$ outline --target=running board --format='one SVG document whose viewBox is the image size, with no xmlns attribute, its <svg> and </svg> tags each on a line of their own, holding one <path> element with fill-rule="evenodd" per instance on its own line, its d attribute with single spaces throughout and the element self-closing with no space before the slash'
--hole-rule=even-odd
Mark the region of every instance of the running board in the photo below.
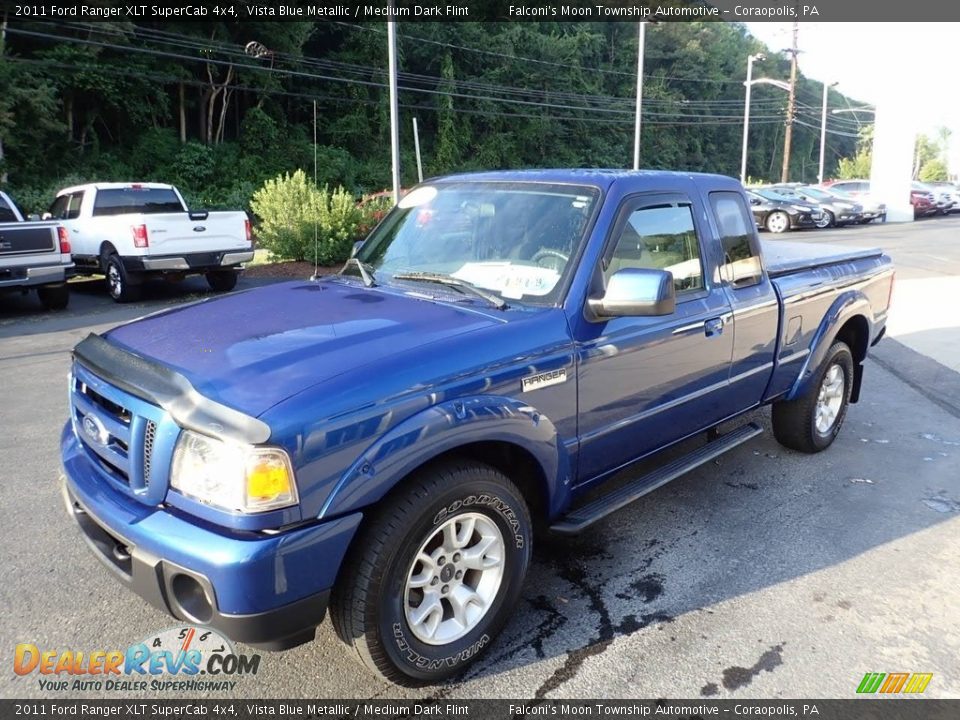
<svg viewBox="0 0 960 720">
<path fill-rule="evenodd" d="M 676 478 L 719 456 L 762 433 L 762 428 L 755 423 L 751 422 L 725 434 L 649 473 L 587 504 L 572 510 L 550 527 L 551 531 L 566 535 L 577 534 L 589 526 Z"/>
</svg>

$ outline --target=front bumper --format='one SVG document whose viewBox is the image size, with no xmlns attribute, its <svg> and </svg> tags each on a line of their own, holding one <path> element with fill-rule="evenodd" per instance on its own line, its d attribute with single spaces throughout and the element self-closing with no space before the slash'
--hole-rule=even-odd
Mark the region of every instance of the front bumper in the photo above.
<svg viewBox="0 0 960 720">
<path fill-rule="evenodd" d="M 311 641 L 325 614 L 331 587 L 361 518 L 359 513 L 326 522 L 303 525 L 273 534 L 222 531 L 190 518 L 164 505 L 148 506 L 106 485 L 68 423 L 60 440 L 65 473 L 63 495 L 67 509 L 96 556 L 129 588 L 156 607 L 182 620 L 215 628 L 234 640 L 267 649 L 284 649 Z"/>
<path fill-rule="evenodd" d="M 208 252 L 204 253 L 190 253 L 156 256 L 129 256 L 122 258 L 126 270 L 136 272 L 199 272 L 214 269 L 236 266 L 253 260 L 254 250 Z"/>
<path fill-rule="evenodd" d="M 74 263 L 66 264 L 59 264 L 54 265 L 5 268 L 0 269 L 0 288 L 17 287 L 28 287 L 53 284 L 62 284 L 66 281 L 74 267 Z"/>
<path fill-rule="evenodd" d="M 799 213 L 789 215 L 791 227 L 792 229 L 816 227 L 816 223 L 822 218 L 822 214 L 817 214 L 815 218 L 812 213 Z"/>
</svg>

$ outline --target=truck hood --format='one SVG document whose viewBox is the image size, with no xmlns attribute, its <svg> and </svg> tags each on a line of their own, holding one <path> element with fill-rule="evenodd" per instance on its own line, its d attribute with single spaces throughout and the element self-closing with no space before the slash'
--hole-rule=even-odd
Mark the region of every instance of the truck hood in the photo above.
<svg viewBox="0 0 960 720">
<path fill-rule="evenodd" d="M 365 288 L 336 280 L 313 282 L 288 282 L 154 314 L 115 329 L 106 335 L 109 341 L 134 353 L 164 364 L 184 375 L 199 392 L 209 398 L 256 417 L 278 403 L 318 383 L 328 381 L 346 371 L 421 346 L 504 321 L 501 311 L 486 312 L 473 304 L 459 306 L 406 295 L 386 288 Z"/>
</svg>

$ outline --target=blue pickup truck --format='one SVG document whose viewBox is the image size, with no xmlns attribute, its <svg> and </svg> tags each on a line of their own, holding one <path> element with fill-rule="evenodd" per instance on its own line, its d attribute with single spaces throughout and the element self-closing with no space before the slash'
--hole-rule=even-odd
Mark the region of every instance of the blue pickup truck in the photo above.
<svg viewBox="0 0 960 720">
<path fill-rule="evenodd" d="M 335 276 L 274 285 L 167 310 L 88 338 L 76 345 L 70 377 L 70 418 L 62 432 L 65 504 L 98 557 L 137 594 L 180 619 L 209 626 L 257 647 L 283 649 L 312 640 L 328 609 L 339 636 L 369 668 L 391 681 L 416 684 L 437 681 L 461 670 L 484 653 L 515 608 L 529 564 L 534 531 L 575 534 L 663 484 L 758 435 L 760 427 L 738 417 L 770 403 L 774 434 L 787 447 L 810 454 L 830 447 L 859 392 L 867 350 L 883 337 L 893 281 L 892 261 L 879 251 L 759 241 L 745 191 L 731 178 L 686 173 L 552 170 L 466 174 L 428 181 L 409 192 Z M 612 475 L 643 458 L 651 469 L 624 483 Z"/>
</svg>

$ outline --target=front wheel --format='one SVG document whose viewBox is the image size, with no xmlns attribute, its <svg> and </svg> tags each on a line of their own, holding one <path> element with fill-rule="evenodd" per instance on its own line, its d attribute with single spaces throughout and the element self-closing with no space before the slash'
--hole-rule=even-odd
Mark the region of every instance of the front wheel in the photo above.
<svg viewBox="0 0 960 720">
<path fill-rule="evenodd" d="M 505 475 L 481 462 L 461 461 L 430 467 L 411 480 L 373 515 L 346 559 L 332 599 L 330 616 L 341 639 L 354 648 L 363 664 L 388 681 L 409 685 L 434 683 L 459 673 L 486 651 L 515 608 L 531 556 L 532 526 L 523 496 Z"/>
<path fill-rule="evenodd" d="M 772 233 L 778 234 L 783 233 L 790 229 L 790 219 L 786 212 L 780 211 L 775 211 L 768 216 L 766 222 L 767 229 Z"/>
<path fill-rule="evenodd" d="M 823 229 L 831 227 L 835 224 L 835 217 L 831 211 L 824 210 L 822 214 L 820 219 L 816 221 L 816 225 L 819 229 Z"/>
<path fill-rule="evenodd" d="M 836 342 L 829 350 L 822 364 L 815 381 L 810 383 L 805 393 L 792 400 L 773 403 L 772 414 L 774 435 L 780 444 L 800 452 L 815 453 L 824 450 L 834 442 L 847 413 L 854 375 L 854 361 L 849 348 L 844 342 Z"/>
<path fill-rule="evenodd" d="M 238 272 L 235 270 L 219 270 L 207 272 L 205 276 L 208 284 L 212 290 L 219 292 L 226 292 L 234 289 L 238 280 Z"/>
</svg>

